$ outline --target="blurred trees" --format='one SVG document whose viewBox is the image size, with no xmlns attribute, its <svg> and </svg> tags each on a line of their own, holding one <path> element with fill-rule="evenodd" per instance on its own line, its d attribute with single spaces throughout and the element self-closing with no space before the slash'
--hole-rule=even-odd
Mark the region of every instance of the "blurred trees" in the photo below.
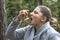
<svg viewBox="0 0 60 40">
<path fill-rule="evenodd" d="M 59 24 L 60 22 L 60 0 L 58 0 L 57 7 L 58 5 L 58 14 Z"/>
<path fill-rule="evenodd" d="M 7 40 L 5 39 L 5 35 L 6 23 L 7 23 L 6 20 L 6 15 L 5 4 L 5 0 L 0 0 L 0 40 Z"/>
<path fill-rule="evenodd" d="M 8 20 L 8 23 L 10 23 L 11 19 L 17 15 L 18 11 L 20 8 L 20 0 L 6 0 L 6 8 Z"/>
<path fill-rule="evenodd" d="M 43 6 L 44 5 L 48 6 L 51 10 L 52 11 L 52 15 L 53 17 L 57 17 L 58 15 L 57 16 L 58 12 L 58 8 L 57 3 L 58 0 L 44 0 L 43 2 Z"/>
<path fill-rule="evenodd" d="M 31 11 L 28 12 L 32 12 L 34 8 L 38 5 L 43 5 L 41 4 L 48 6 L 50 8 L 51 8 L 53 18 L 54 17 L 56 17 L 60 22 L 60 17 L 59 19 L 60 15 L 60 4 L 59 6 L 60 2 L 59 4 L 60 0 L 6 0 L 6 8 L 8 19 L 8 25 L 14 17 L 17 16 L 18 12 L 23 9 L 27 9 Z M 29 22 L 25 20 L 24 22 L 23 20 L 22 26 L 26 26 L 28 23 Z"/>
</svg>

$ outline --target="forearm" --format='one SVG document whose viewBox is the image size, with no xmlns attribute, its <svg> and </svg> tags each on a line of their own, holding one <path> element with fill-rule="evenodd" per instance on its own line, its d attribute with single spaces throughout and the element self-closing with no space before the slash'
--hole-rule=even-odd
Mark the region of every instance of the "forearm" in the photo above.
<svg viewBox="0 0 60 40">
<path fill-rule="evenodd" d="M 14 36 L 14 30 L 15 32 L 17 25 L 18 27 L 19 22 L 13 20 L 9 25 L 6 32 L 6 37 L 11 38 L 15 37 Z M 20 21 L 20 23 L 21 23 L 21 22 Z"/>
<path fill-rule="evenodd" d="M 20 22 L 20 26 L 23 18 L 24 20 L 26 18 L 28 13 L 27 10 L 21 10 L 16 18 L 14 18 L 14 19 L 9 25 L 6 32 L 6 36 L 11 39 L 17 39 L 18 37 L 18 39 L 23 37 L 27 29 L 28 28 L 30 27 L 26 27 L 21 29 L 21 27 L 18 31 L 16 28 Z M 17 30 L 17 31 L 16 32 L 16 30 Z"/>
</svg>

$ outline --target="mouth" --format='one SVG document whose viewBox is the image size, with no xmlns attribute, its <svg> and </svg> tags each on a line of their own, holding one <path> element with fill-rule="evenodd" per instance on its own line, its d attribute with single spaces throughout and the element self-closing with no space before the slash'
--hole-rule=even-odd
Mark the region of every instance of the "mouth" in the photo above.
<svg viewBox="0 0 60 40">
<path fill-rule="evenodd" d="M 30 24 L 32 21 L 32 17 L 30 17 Z"/>
</svg>

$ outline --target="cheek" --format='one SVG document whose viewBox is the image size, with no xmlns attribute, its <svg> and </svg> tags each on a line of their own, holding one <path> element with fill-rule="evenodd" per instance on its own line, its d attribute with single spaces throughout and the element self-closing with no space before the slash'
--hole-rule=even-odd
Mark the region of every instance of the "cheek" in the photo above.
<svg viewBox="0 0 60 40">
<path fill-rule="evenodd" d="M 41 22 L 40 21 L 40 19 L 37 15 L 37 17 L 35 17 L 34 21 L 37 23 Z"/>
<path fill-rule="evenodd" d="M 42 18 L 41 16 L 37 16 L 36 19 L 38 20 L 36 20 L 39 24 L 41 22 Z"/>
<path fill-rule="evenodd" d="M 36 19 L 39 20 L 42 18 L 40 16 L 36 16 Z"/>
<path fill-rule="evenodd" d="M 33 19 L 35 22 L 40 22 L 41 18 L 40 15 L 35 15 L 34 14 Z"/>
<path fill-rule="evenodd" d="M 39 24 L 40 24 L 40 20 L 36 19 L 32 22 L 36 25 Z"/>
</svg>

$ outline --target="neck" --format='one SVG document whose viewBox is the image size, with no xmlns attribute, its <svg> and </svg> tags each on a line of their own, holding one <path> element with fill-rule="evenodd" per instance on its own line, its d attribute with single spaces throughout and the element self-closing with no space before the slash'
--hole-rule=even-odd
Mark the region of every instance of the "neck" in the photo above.
<svg viewBox="0 0 60 40">
<path fill-rule="evenodd" d="M 36 25 L 35 26 L 36 31 L 35 29 L 36 32 L 44 23 L 41 23 Z"/>
</svg>

